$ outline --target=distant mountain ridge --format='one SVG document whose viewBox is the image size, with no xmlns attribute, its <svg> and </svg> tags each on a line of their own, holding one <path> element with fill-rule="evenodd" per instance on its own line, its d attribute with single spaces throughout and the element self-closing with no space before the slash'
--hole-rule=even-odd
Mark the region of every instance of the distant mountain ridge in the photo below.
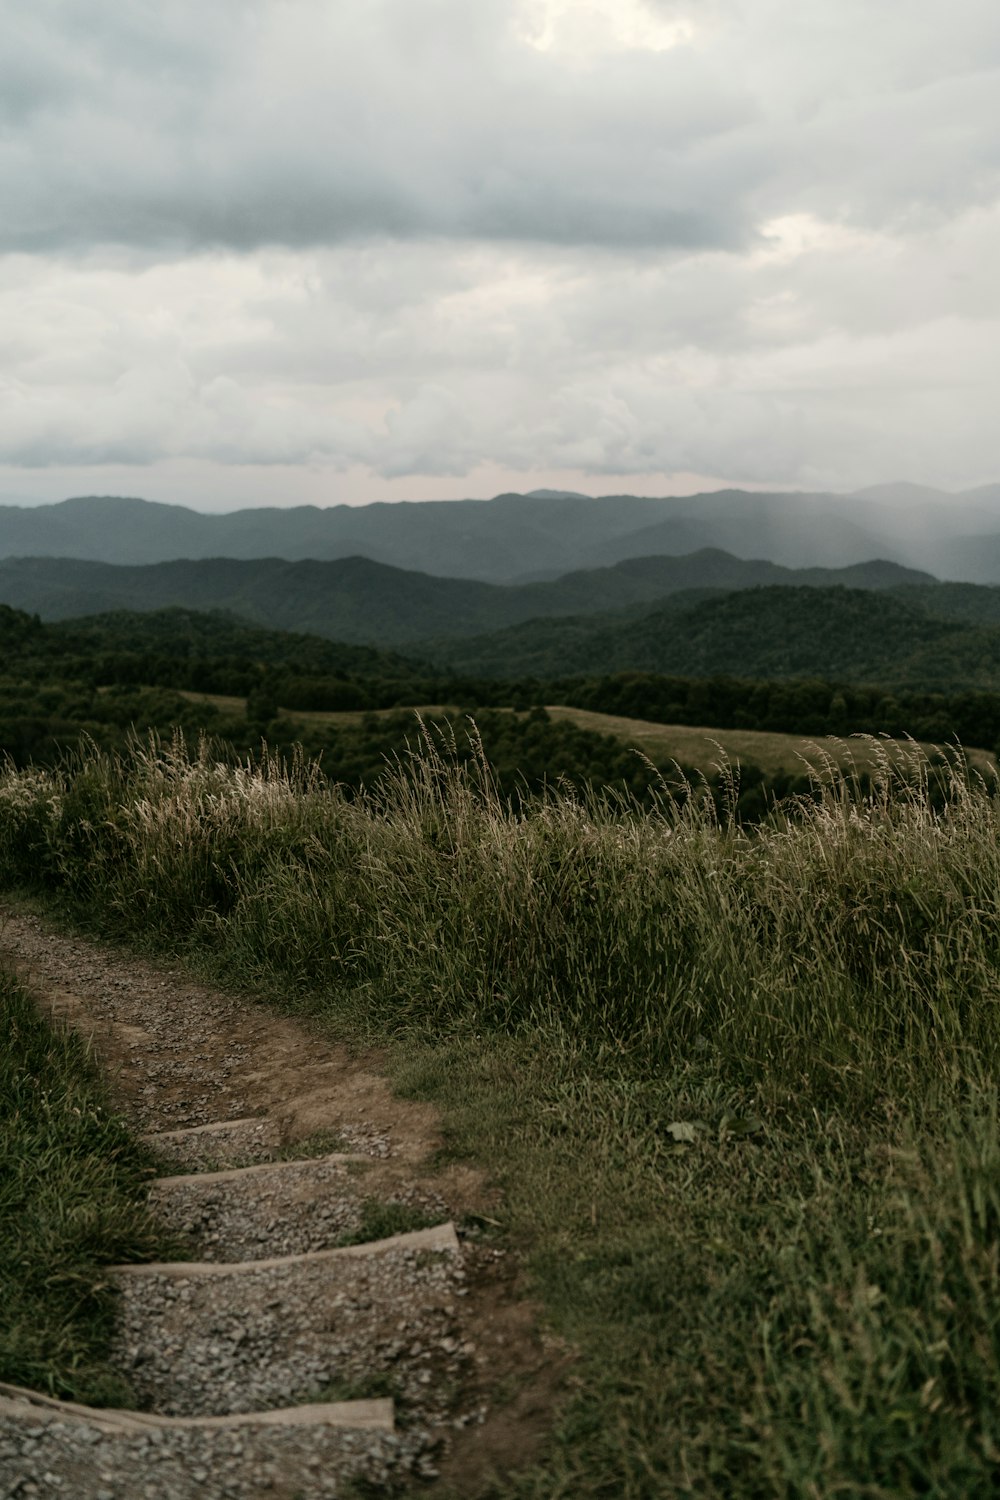
<svg viewBox="0 0 1000 1500">
<path fill-rule="evenodd" d="M 547 490 L 475 500 L 247 509 L 220 515 L 128 497 L 80 497 L 37 507 L 0 505 L 0 557 L 63 557 L 134 566 L 179 560 L 271 558 L 328 561 L 359 556 L 390 566 L 446 577 L 501 583 L 550 580 L 576 570 L 598 568 L 641 556 L 682 556 L 710 547 L 791 567 L 842 567 L 881 557 L 943 577 L 986 583 L 1000 582 L 1000 484 L 952 496 L 920 486 L 886 485 L 848 495 L 727 490 L 681 497 L 591 496 Z"/>
<path fill-rule="evenodd" d="M 745 561 L 712 548 L 684 557 L 650 557 L 627 560 L 612 567 L 568 574 L 552 582 L 510 586 L 401 570 L 359 556 L 335 561 L 225 558 L 129 566 L 78 559 L 24 558 L 0 560 L 0 601 L 52 621 L 124 610 L 148 611 L 173 606 L 196 610 L 222 609 L 260 625 L 310 633 L 345 642 L 383 647 L 409 647 L 428 638 L 470 636 L 548 617 L 628 610 L 641 612 L 679 591 L 742 589 L 774 584 L 885 589 L 898 586 L 935 587 L 932 576 L 885 562 L 868 562 L 842 569 L 790 570 L 766 561 Z"/>
</svg>

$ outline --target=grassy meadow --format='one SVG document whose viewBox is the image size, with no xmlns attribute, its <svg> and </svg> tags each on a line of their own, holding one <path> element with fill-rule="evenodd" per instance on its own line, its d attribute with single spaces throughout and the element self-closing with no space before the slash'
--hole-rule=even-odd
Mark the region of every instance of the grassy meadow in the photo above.
<svg viewBox="0 0 1000 1500">
<path fill-rule="evenodd" d="M 826 758 L 848 775 L 852 773 L 877 774 L 882 748 L 878 739 L 867 736 L 834 737 L 802 735 L 772 731 L 655 723 L 563 705 L 548 705 L 547 712 L 554 721 L 566 720 L 585 730 L 613 736 L 638 749 L 657 764 L 672 760 L 710 774 L 723 759 L 734 765 L 747 764 L 755 766 L 768 777 L 783 773 L 795 776 Z M 967 756 L 970 766 L 987 773 L 995 767 L 995 757 L 985 750 L 968 750 Z M 905 753 L 905 741 L 892 741 L 890 749 L 895 754 Z M 921 743 L 920 750 L 930 759 L 937 747 Z"/>
<path fill-rule="evenodd" d="M 723 762 L 752 765 L 769 777 L 781 774 L 796 776 L 825 758 L 849 775 L 854 771 L 868 775 L 877 772 L 882 747 L 875 737 L 854 735 L 844 738 L 756 730 L 660 723 L 561 704 L 547 704 L 545 710 L 551 721 L 569 723 L 585 731 L 613 737 L 630 749 L 638 749 L 658 766 L 671 761 L 709 775 Z M 294 724 L 354 728 L 367 717 L 386 719 L 399 713 L 398 707 L 376 710 L 300 710 L 281 707 L 282 716 Z M 210 704 L 222 713 L 236 718 L 246 713 L 246 699 L 237 696 L 183 691 L 178 695 L 192 702 Z M 432 722 L 464 718 L 464 712 L 458 705 L 428 704 L 409 710 Z M 996 768 L 996 757 L 986 750 L 970 749 L 965 754 L 971 767 L 988 774 Z M 930 759 L 938 747 L 918 741 L 920 750 Z M 889 741 L 895 753 L 905 753 L 906 741 Z"/>
<path fill-rule="evenodd" d="M 0 1287 L 0 1380 L 93 1404 L 132 1404 L 129 1384 L 106 1360 L 114 1316 L 114 1295 L 101 1267 L 118 1262 L 151 1259 L 168 1249 L 161 1230 L 145 1208 L 145 1183 L 151 1171 L 150 1158 L 109 1105 L 106 1088 L 83 1040 L 63 1027 L 50 1025 L 39 1015 L 29 995 L 8 975 L 0 975 Z"/>
<path fill-rule="evenodd" d="M 1000 1048 L 1000 806 L 989 784 L 959 761 L 935 768 L 917 748 L 868 747 L 877 773 L 871 786 L 820 767 L 821 792 L 748 831 L 698 792 L 645 809 L 560 788 L 511 809 L 481 756 L 462 759 L 432 734 L 371 791 L 349 799 L 302 762 L 222 763 L 208 744 L 137 743 L 125 757 L 89 753 L 55 771 L 8 771 L 0 781 L 0 878 L 112 936 L 178 953 L 220 977 L 320 1015 L 340 1037 L 383 1044 L 398 1087 L 443 1108 L 449 1152 L 485 1162 L 505 1191 L 501 1240 L 521 1255 L 548 1329 L 579 1351 L 544 1459 L 490 1491 L 513 1500 L 664 1497 L 964 1496 L 994 1492 L 1000 1479 L 1000 1150 L 996 1090 Z"/>
</svg>

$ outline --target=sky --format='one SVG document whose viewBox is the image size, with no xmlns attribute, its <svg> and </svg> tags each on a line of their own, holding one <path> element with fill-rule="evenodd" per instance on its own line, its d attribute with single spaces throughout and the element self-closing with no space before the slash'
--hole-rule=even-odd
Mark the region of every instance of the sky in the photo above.
<svg viewBox="0 0 1000 1500">
<path fill-rule="evenodd" d="M 952 490 L 1000 480 L 1000 12 L 990 0 L 634 0 L 168 0 L 0 0 L 0 499 L 29 504 L 89 493 L 133 494 L 207 509 L 477 496 L 542 487 L 661 495 L 728 486 L 845 490 L 904 478 Z"/>
</svg>

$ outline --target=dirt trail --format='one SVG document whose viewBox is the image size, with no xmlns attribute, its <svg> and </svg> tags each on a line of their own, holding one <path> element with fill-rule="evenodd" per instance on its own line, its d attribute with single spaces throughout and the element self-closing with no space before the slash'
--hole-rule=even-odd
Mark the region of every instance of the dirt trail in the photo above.
<svg viewBox="0 0 1000 1500">
<path fill-rule="evenodd" d="M 150 1195 L 165 1224 L 189 1247 L 184 1263 L 116 1269 L 122 1304 L 114 1358 L 137 1392 L 144 1414 L 96 1412 L 0 1386 L 0 1496 L 66 1496 L 79 1500 L 257 1500 L 327 1500 L 356 1477 L 388 1494 L 396 1482 L 440 1480 L 459 1495 L 473 1496 L 490 1473 L 527 1462 L 545 1430 L 566 1359 L 537 1334 L 534 1309 L 519 1297 L 514 1264 L 478 1234 L 475 1222 L 496 1212 L 495 1197 L 478 1172 L 466 1166 L 435 1167 L 440 1125 L 431 1107 L 395 1098 L 373 1059 L 354 1057 L 306 1021 L 278 1016 L 256 1001 L 195 983 L 183 970 L 55 932 L 36 916 L 10 912 L 0 915 L 0 956 L 34 992 L 42 1009 L 92 1037 L 121 1111 L 149 1138 L 164 1165 Z"/>
</svg>

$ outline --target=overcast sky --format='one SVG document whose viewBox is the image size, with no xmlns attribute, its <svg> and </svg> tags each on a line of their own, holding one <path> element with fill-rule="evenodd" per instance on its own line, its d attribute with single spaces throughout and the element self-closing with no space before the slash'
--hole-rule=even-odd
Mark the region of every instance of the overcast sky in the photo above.
<svg viewBox="0 0 1000 1500">
<path fill-rule="evenodd" d="M 1000 4 L 992 0 L 466 0 L 0 0 L 0 497 L 27 502 L 97 492 L 137 494 L 207 508 L 480 495 L 544 485 L 656 494 L 729 484 L 839 489 L 904 478 L 956 489 L 1000 478 Z"/>
</svg>

